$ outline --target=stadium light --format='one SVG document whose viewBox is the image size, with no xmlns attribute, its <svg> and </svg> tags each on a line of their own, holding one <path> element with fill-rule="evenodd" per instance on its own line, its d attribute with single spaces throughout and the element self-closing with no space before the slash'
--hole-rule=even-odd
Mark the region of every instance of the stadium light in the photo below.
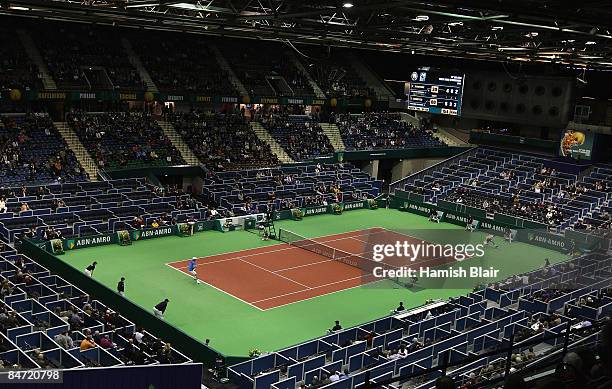
<svg viewBox="0 0 612 389">
<path fill-rule="evenodd" d="M 352 8 L 354 6 L 353 3 L 349 2 L 344 2 L 343 5 L 344 8 Z"/>
</svg>

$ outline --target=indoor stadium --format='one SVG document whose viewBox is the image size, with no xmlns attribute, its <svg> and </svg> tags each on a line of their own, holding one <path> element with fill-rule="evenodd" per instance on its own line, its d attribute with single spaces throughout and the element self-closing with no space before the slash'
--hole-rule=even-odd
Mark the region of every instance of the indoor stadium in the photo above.
<svg viewBox="0 0 612 389">
<path fill-rule="evenodd" d="M 612 1 L 509 0 L 312 0 L 0 0 L 0 388 L 142 389 L 612 389 Z"/>
</svg>

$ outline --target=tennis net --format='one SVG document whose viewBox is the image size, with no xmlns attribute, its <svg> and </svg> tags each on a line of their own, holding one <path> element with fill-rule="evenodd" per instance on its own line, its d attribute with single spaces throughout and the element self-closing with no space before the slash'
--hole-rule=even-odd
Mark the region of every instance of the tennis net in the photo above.
<svg viewBox="0 0 612 389">
<path fill-rule="evenodd" d="M 372 260 L 361 255 L 350 253 L 330 246 L 302 236 L 290 231 L 283 229 L 279 229 L 278 239 L 288 244 L 340 262 L 350 266 L 358 268 L 364 271 L 364 277 L 371 278 L 375 268 L 378 267 L 388 270 L 397 270 L 398 268 L 394 266 Z M 408 286 L 406 280 L 393 277 L 387 277 L 391 280 L 404 287 Z"/>
</svg>

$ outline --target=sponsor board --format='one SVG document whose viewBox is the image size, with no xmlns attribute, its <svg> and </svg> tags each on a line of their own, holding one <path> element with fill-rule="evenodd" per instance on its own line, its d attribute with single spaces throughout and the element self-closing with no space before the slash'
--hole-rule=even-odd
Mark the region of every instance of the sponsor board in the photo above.
<svg viewBox="0 0 612 389">
<path fill-rule="evenodd" d="M 363 209 L 364 207 L 364 201 L 359 201 L 355 202 L 349 202 L 343 203 L 343 209 L 344 211 L 348 210 L 359 209 Z"/>
<path fill-rule="evenodd" d="M 423 204 L 414 203 L 405 201 L 407 202 L 403 202 L 403 206 L 401 208 L 409 212 L 424 216 L 429 216 L 430 210 L 435 207 L 431 206 L 427 206 Z"/>
<path fill-rule="evenodd" d="M 563 236 L 552 234 L 545 231 L 525 230 L 520 230 L 520 231 L 517 237 L 520 241 L 537 246 L 551 249 L 555 250 L 564 251 L 568 249 L 568 243 L 567 239 Z"/>
<path fill-rule="evenodd" d="M 328 212 L 328 207 L 329 206 L 325 205 L 323 206 L 311 207 L 307 208 L 303 208 L 302 212 L 304 216 L 310 216 L 320 214 L 324 214 Z"/>
<path fill-rule="evenodd" d="M 70 250 L 77 249 L 94 246 L 105 245 L 111 244 L 116 242 L 115 238 L 115 234 L 111 233 L 109 234 L 99 235 L 95 236 L 74 238 L 64 240 L 64 250 Z"/>
<path fill-rule="evenodd" d="M 176 227 L 160 227 L 154 229 L 136 230 L 132 231 L 132 240 L 142 240 L 172 235 L 176 234 Z"/>
</svg>

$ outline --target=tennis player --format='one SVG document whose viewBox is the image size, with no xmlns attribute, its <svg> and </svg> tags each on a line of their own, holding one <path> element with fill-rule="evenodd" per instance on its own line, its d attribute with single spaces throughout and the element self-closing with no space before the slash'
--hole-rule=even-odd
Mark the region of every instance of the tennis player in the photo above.
<svg viewBox="0 0 612 389">
<path fill-rule="evenodd" d="M 198 279 L 197 274 L 196 268 L 197 266 L 197 259 L 196 257 L 192 257 L 188 264 L 188 270 L 189 274 L 193 277 L 197 284 L 200 284 L 201 282 L 202 281 Z"/>
</svg>

